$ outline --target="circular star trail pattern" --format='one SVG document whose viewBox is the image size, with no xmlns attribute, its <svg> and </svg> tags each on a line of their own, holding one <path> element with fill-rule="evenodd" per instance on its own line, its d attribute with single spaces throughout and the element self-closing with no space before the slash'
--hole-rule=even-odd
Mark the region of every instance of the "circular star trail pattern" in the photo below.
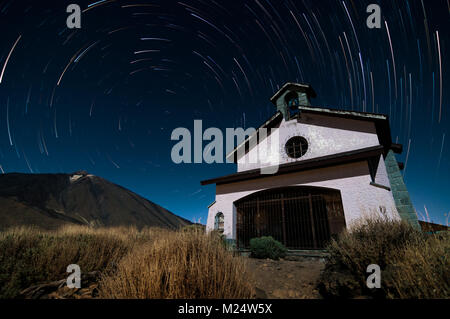
<svg viewBox="0 0 450 319">
<path fill-rule="evenodd" d="M 404 145 L 404 153 L 398 158 L 405 163 L 404 175 L 420 218 L 446 223 L 450 209 L 448 131 L 449 127 L 448 58 L 450 5 L 448 0 L 356 1 L 352 0 L 296 1 L 289 0 L 203 1 L 126 1 L 112 0 L 76 2 L 82 9 L 81 29 L 68 29 L 66 7 L 75 1 L 49 1 L 2 0 L 0 6 L 0 172 L 70 172 L 83 169 L 121 184 L 185 217 L 205 220 L 208 205 L 214 198 L 214 188 L 200 188 L 199 180 L 234 172 L 234 165 L 173 164 L 169 155 L 174 142 L 170 140 L 172 130 L 178 127 L 193 128 L 193 119 L 202 119 L 204 127 L 257 127 L 276 111 L 268 100 L 286 81 L 310 83 L 319 94 L 312 105 L 351 110 L 389 114 L 394 141 Z M 381 29 L 368 29 L 366 7 L 372 3 L 378 3 L 382 9 Z"/>
</svg>

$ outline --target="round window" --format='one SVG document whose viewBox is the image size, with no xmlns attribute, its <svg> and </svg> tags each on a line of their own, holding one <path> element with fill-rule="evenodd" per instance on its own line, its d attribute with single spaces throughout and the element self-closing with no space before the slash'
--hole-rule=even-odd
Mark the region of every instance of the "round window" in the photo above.
<svg viewBox="0 0 450 319">
<path fill-rule="evenodd" d="M 292 158 L 297 159 L 305 155 L 308 149 L 308 144 L 306 139 L 300 136 L 296 136 L 291 138 L 287 141 L 287 142 L 285 146 L 285 150 L 288 156 Z"/>
</svg>

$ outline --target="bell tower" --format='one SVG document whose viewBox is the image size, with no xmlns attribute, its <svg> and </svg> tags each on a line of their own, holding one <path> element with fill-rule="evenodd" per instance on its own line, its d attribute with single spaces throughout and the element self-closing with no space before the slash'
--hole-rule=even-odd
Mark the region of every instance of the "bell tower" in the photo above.
<svg viewBox="0 0 450 319">
<path fill-rule="evenodd" d="M 317 96 L 315 92 L 311 86 L 307 84 L 303 84 L 287 82 L 270 100 L 277 107 L 277 111 L 281 111 L 286 121 L 290 120 L 292 116 L 298 112 L 298 106 L 311 106 L 311 98 L 315 98 Z"/>
</svg>

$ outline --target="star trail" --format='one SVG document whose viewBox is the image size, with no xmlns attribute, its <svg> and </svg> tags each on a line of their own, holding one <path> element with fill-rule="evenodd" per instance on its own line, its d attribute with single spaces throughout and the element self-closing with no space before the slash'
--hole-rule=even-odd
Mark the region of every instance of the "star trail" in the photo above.
<svg viewBox="0 0 450 319">
<path fill-rule="evenodd" d="M 394 141 L 403 144 L 405 150 L 398 160 L 405 162 L 404 177 L 419 216 L 445 224 L 450 210 L 450 151 L 445 137 L 450 127 L 449 65 L 448 61 L 450 0 L 320 0 L 253 0 L 231 1 L 207 0 L 162 1 L 150 0 L 57 1 L 0 0 L 0 173 L 21 172 L 72 172 L 82 169 L 120 184 L 186 218 L 206 222 L 207 206 L 214 199 L 214 189 L 199 187 L 199 180 L 235 172 L 234 166 L 229 164 L 173 164 L 170 157 L 172 131 L 178 127 L 192 128 L 194 119 L 200 119 L 209 127 L 258 127 L 276 111 L 268 100 L 286 81 L 310 83 L 319 96 L 311 102 L 316 106 L 389 114 Z M 366 24 L 368 4 L 380 5 L 382 18 L 381 29 L 369 29 Z M 73 2 L 81 7 L 81 29 L 68 29 L 66 7 Z"/>
</svg>

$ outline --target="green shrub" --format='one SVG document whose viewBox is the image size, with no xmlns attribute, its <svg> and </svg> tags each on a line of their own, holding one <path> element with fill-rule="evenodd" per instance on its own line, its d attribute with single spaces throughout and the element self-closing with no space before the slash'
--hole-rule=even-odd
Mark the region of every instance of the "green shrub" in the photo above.
<svg viewBox="0 0 450 319">
<path fill-rule="evenodd" d="M 368 221 L 353 228 L 351 232 L 346 231 L 340 234 L 337 240 L 332 240 L 327 248 L 329 255 L 318 285 L 319 292 L 325 297 L 338 298 L 350 298 L 360 296 L 369 296 L 375 298 L 448 298 L 450 294 L 450 285 L 448 273 L 450 266 L 449 254 L 450 248 L 450 236 L 446 234 L 440 236 L 434 235 L 427 235 L 415 229 L 403 221 L 391 221 L 384 219 L 377 219 Z M 367 289 L 366 281 L 369 274 L 366 271 L 369 264 L 378 264 L 381 269 L 381 289 Z"/>
<path fill-rule="evenodd" d="M 279 242 L 273 238 L 269 236 L 270 237 L 266 237 L 254 238 L 250 240 L 251 257 L 260 259 L 269 258 L 275 260 L 277 260 L 286 256 L 287 249 Z"/>
</svg>

